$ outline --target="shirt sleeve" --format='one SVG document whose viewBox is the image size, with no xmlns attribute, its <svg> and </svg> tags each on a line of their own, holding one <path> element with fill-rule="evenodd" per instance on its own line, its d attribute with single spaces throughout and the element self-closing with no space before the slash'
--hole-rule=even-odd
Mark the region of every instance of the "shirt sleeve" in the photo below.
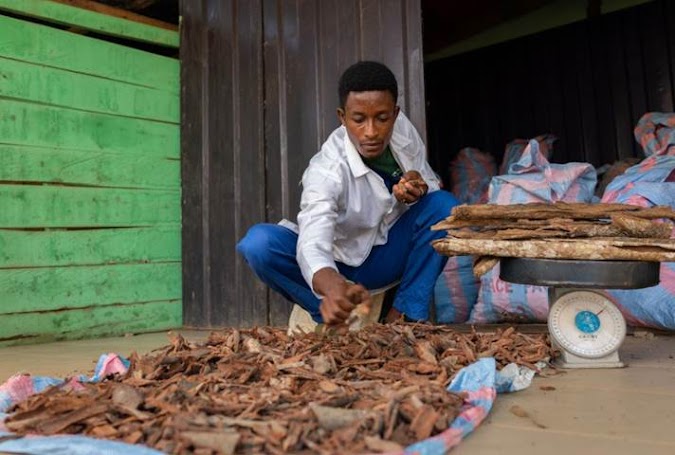
<svg viewBox="0 0 675 455">
<path fill-rule="evenodd" d="M 427 184 L 429 193 L 436 191 L 440 189 L 440 181 L 437 175 L 433 170 L 426 159 L 425 154 L 426 153 L 422 153 L 420 163 L 418 167 L 420 173 L 422 177 Z"/>
<path fill-rule="evenodd" d="M 334 232 L 337 218 L 338 202 L 342 187 L 340 179 L 335 175 L 317 166 L 310 165 L 306 170 L 302 178 L 303 188 L 298 219 L 299 231 L 296 258 L 301 270 L 303 277 L 315 294 L 312 285 L 313 275 L 319 270 L 326 267 L 337 270 L 333 254 L 333 244 Z"/>
</svg>

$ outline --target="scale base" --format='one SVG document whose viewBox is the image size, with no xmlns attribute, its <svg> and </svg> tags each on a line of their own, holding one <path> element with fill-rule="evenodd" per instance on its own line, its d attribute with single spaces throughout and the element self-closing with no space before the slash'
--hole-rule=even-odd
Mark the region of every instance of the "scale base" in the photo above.
<svg viewBox="0 0 675 455">
<path fill-rule="evenodd" d="M 553 365 L 558 368 L 571 369 L 611 368 L 622 368 L 627 365 L 620 361 L 618 350 L 606 356 L 598 358 L 585 358 L 577 356 L 567 351 L 556 345 L 556 347 L 561 354 L 552 361 Z"/>
<path fill-rule="evenodd" d="M 611 368 L 622 368 L 626 366 L 619 358 L 619 345 L 616 350 L 602 357 L 589 358 L 576 355 L 568 351 L 559 344 L 552 335 L 551 340 L 552 344 L 560 353 L 552 362 L 555 367 L 569 369 L 588 369 Z M 590 291 L 582 288 L 571 288 L 549 287 L 549 299 L 551 308 L 560 299 L 567 294 L 579 292 Z M 607 299 L 605 305 L 614 307 L 613 303 Z M 618 316 L 623 323 L 625 329 L 625 321 L 620 314 Z M 553 332 L 550 319 L 549 320 L 549 332 Z"/>
</svg>

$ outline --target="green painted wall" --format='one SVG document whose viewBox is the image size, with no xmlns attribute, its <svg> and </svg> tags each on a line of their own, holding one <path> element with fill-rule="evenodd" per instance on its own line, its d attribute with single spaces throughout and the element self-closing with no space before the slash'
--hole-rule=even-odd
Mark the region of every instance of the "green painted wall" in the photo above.
<svg viewBox="0 0 675 455">
<path fill-rule="evenodd" d="M 18 18 L 0 14 L 0 346 L 6 345 L 160 330 L 181 326 L 181 213 L 179 129 L 179 61 Z M 84 23 L 111 34 L 175 47 L 178 34 L 42 0 L 0 0 L 0 9 L 59 23 Z"/>
</svg>

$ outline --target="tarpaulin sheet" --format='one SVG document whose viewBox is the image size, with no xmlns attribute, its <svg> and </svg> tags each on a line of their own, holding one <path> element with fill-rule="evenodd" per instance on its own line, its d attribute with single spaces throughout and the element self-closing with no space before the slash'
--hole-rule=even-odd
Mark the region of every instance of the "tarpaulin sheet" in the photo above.
<svg viewBox="0 0 675 455">
<path fill-rule="evenodd" d="M 33 394 L 38 393 L 52 386 L 61 386 L 77 389 L 78 384 L 86 382 L 98 382 L 110 375 L 125 373 L 130 365 L 129 361 L 113 353 L 109 353 L 100 356 L 94 371 L 93 376 L 89 377 L 82 375 L 76 376 L 65 380 L 57 378 L 41 376 L 33 376 L 26 374 L 18 374 L 9 378 L 4 384 L 0 385 L 0 416 L 5 412 L 14 404 L 24 400 Z"/>
</svg>

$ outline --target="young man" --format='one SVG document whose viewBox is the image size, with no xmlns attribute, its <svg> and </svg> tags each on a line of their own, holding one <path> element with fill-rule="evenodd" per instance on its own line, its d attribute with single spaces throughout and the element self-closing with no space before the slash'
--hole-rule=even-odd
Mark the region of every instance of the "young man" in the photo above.
<svg viewBox="0 0 675 455">
<path fill-rule="evenodd" d="M 337 111 L 342 126 L 333 132 L 310 162 L 302 178 L 303 189 L 297 226 L 289 222 L 282 225 L 260 224 L 252 227 L 237 247 L 259 278 L 272 288 L 310 313 L 315 321 L 330 324 L 342 324 L 356 304 L 370 302 L 369 289 L 377 289 L 401 281 L 387 320 L 396 320 L 402 315 L 411 320 L 427 320 L 434 285 L 447 259 L 434 251 L 430 244 L 432 240 L 443 237 L 444 232 L 432 232 L 429 227 L 448 216 L 457 202 L 452 194 L 439 190 L 439 182 L 425 158 L 425 147 L 415 128 L 399 110 L 397 103 L 398 89 L 395 77 L 387 67 L 377 62 L 363 61 L 353 65 L 342 74 L 339 83 L 340 106 Z"/>
</svg>

